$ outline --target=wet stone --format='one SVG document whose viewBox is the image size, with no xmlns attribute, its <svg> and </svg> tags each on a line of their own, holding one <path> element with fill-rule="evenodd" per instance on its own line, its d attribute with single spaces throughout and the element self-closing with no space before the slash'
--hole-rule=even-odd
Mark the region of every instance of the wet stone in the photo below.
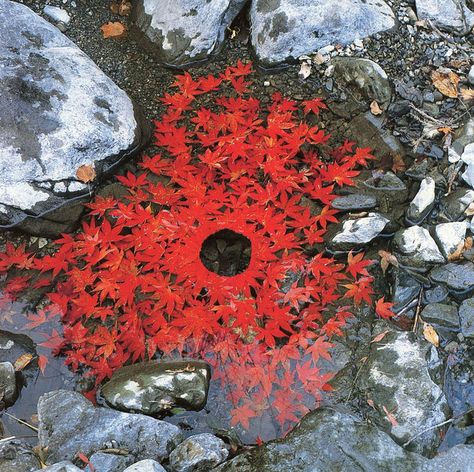
<svg viewBox="0 0 474 472">
<path fill-rule="evenodd" d="M 446 223 L 440 224 L 435 227 L 435 236 L 439 246 L 444 256 L 448 258 L 458 250 L 464 243 L 467 228 L 467 224 L 464 222 L 454 222 L 452 223 Z"/>
<path fill-rule="evenodd" d="M 166 412 L 172 408 L 177 407 L 193 410 L 199 410 L 203 408 L 206 402 L 210 378 L 210 366 L 202 361 L 189 361 L 153 361 L 126 366 L 115 371 L 112 377 L 101 389 L 101 394 L 109 405 L 120 410 L 138 412 L 146 414 L 157 414 Z"/>
<path fill-rule="evenodd" d="M 460 263 L 461 264 L 451 263 L 432 269 L 430 273 L 430 277 L 434 282 L 443 283 L 449 288 L 457 292 L 466 292 L 474 288 L 474 265 L 471 261 Z"/>
<path fill-rule="evenodd" d="M 457 34 L 466 34 L 474 25 L 474 12 L 467 7 L 464 0 L 416 0 L 416 6 L 418 18 L 422 20 L 430 20 L 440 29 Z"/>
<path fill-rule="evenodd" d="M 422 319 L 429 323 L 433 323 L 438 325 L 456 329 L 459 328 L 459 321 L 458 310 L 456 306 L 439 303 L 432 303 L 425 306 L 422 312 Z"/>
<path fill-rule="evenodd" d="M 430 234 L 426 229 L 419 226 L 413 226 L 406 229 L 399 230 L 395 235 L 394 240 L 394 244 L 400 256 L 399 261 L 406 265 L 421 268 L 425 268 L 426 264 L 433 264 L 446 262 L 444 258 Z"/>
<path fill-rule="evenodd" d="M 282 62 L 289 58 L 297 58 L 303 55 L 311 53 L 329 45 L 350 43 L 357 39 L 364 38 L 381 31 L 389 30 L 395 27 L 395 20 L 394 13 L 384 0 L 342 0 L 338 3 L 328 0 L 314 0 L 310 3 L 306 0 L 256 0 L 251 3 L 250 10 L 250 19 L 252 27 L 251 42 L 258 60 L 267 66 Z"/>
<path fill-rule="evenodd" d="M 69 461 L 62 461 L 55 464 L 53 464 L 43 469 L 34 472 L 80 472 L 83 470 L 76 466 L 71 462 Z"/>
<path fill-rule="evenodd" d="M 420 291 L 421 285 L 419 282 L 412 277 L 404 270 L 396 269 L 395 274 L 393 288 L 393 295 L 394 311 L 398 312 L 415 300 L 418 296 Z"/>
<path fill-rule="evenodd" d="M 124 413 L 105 408 L 95 407 L 79 393 L 62 390 L 57 390 L 45 394 L 40 397 L 38 404 L 39 431 L 38 436 L 40 446 L 48 449 L 48 464 L 64 460 L 73 460 L 79 451 L 89 457 L 93 454 L 102 450 L 106 444 L 113 444 L 118 448 L 128 450 L 135 461 L 139 459 L 148 459 L 162 460 L 168 458 L 170 451 L 183 440 L 180 429 L 170 424 L 144 415 Z"/>
<path fill-rule="evenodd" d="M 17 391 L 15 374 L 15 370 L 13 366 L 10 362 L 0 362 L 0 408 L 11 405 L 15 402 L 17 395 Z"/>
<path fill-rule="evenodd" d="M 372 192 L 377 199 L 377 201 L 389 198 L 393 203 L 400 203 L 405 201 L 408 193 L 406 185 L 392 172 L 386 172 L 386 173 L 368 178 L 363 185 Z"/>
<path fill-rule="evenodd" d="M 334 249 L 345 250 L 362 246 L 370 242 L 378 236 L 383 231 L 389 220 L 381 215 L 376 213 L 369 213 L 369 216 L 353 220 L 348 220 L 343 223 L 342 231 L 336 234 L 331 241 L 331 245 Z"/>
<path fill-rule="evenodd" d="M 456 221 L 464 216 L 464 212 L 469 205 L 474 201 L 474 190 L 463 188 L 459 188 L 447 196 L 444 202 L 444 207 L 443 212 L 449 221 Z"/>
<path fill-rule="evenodd" d="M 166 469 L 157 462 L 151 459 L 147 459 L 135 463 L 125 469 L 123 472 L 166 472 Z"/>
<path fill-rule="evenodd" d="M 169 460 L 172 472 L 205 472 L 210 470 L 224 461 L 228 455 L 228 451 L 223 441 L 212 434 L 206 433 L 190 436 L 180 444 L 171 452 Z"/>
<path fill-rule="evenodd" d="M 461 324 L 461 331 L 463 335 L 470 338 L 474 338 L 474 298 L 470 298 L 463 301 L 459 308 L 459 316 Z"/>
<path fill-rule="evenodd" d="M 24 442 L 17 439 L 13 439 L 11 440 L 0 442 L 0 472 L 29 472 L 36 471 L 42 467 L 40 462 L 34 453 L 31 446 Z"/>
<path fill-rule="evenodd" d="M 88 464 L 84 470 L 85 472 L 104 471 L 120 471 L 124 470 L 127 466 L 134 462 L 134 458 L 129 455 L 121 455 L 109 453 L 100 452 L 96 452 L 89 457 L 90 464 L 94 467 L 92 469 Z"/>
<path fill-rule="evenodd" d="M 416 195 L 411 202 L 407 210 L 406 217 L 407 221 L 411 224 L 418 224 L 422 222 L 434 207 L 435 197 L 435 180 L 428 176 L 427 178 L 423 179 Z"/>
<path fill-rule="evenodd" d="M 370 354 L 360 373 L 357 387 L 362 397 L 373 402 L 374 408 L 369 410 L 368 414 L 377 425 L 392 436 L 400 446 L 424 429 L 428 431 L 412 440 L 408 449 L 432 456 L 440 442 L 439 433 L 431 427 L 446 420 L 449 412 L 447 402 L 440 387 L 432 381 L 428 367 L 426 358 L 431 346 L 427 341 L 416 338 L 415 333 L 397 331 L 389 327 L 387 323 L 380 321 L 374 326 L 374 335 L 387 331 L 381 342 L 372 343 Z M 384 408 L 392 414 L 397 424 L 389 420 Z"/>
<path fill-rule="evenodd" d="M 435 287 L 425 290 L 423 294 L 424 298 L 424 302 L 427 304 L 444 302 L 447 298 L 449 294 L 448 289 L 443 285 L 436 285 Z"/>
<path fill-rule="evenodd" d="M 460 129 L 458 129 L 455 135 L 455 138 L 452 143 L 448 150 L 448 158 L 450 162 L 457 162 L 462 159 L 467 146 L 474 143 L 474 118 L 470 118 Z"/>
<path fill-rule="evenodd" d="M 0 227 L 9 227 L 23 223 L 22 230 L 34 233 L 34 229 L 26 224 L 27 220 L 40 220 L 52 211 L 68 205 L 81 196 L 89 198 L 91 189 L 127 157 L 137 151 L 146 138 L 147 129 L 126 93 L 116 85 L 71 41 L 54 26 L 25 6 L 8 0 L 0 0 L 0 31 L 3 39 L 0 43 L 1 64 L 0 71 L 0 184 L 2 191 L 0 198 Z M 81 165 L 93 166 L 97 176 L 92 184 L 86 185 L 75 175 Z M 71 223 L 71 215 L 67 212 L 62 215 L 67 223 Z"/>
<path fill-rule="evenodd" d="M 350 194 L 352 195 L 343 196 L 335 198 L 331 203 L 332 207 L 337 209 L 341 211 L 351 211 L 373 209 L 377 203 L 375 197 L 370 195 L 358 194 Z"/>
<path fill-rule="evenodd" d="M 215 0 L 211 2 L 206 0 L 175 0 L 171 2 L 167 0 L 138 0 L 134 6 L 133 19 L 134 23 L 145 38 L 145 46 L 163 63 L 170 66 L 181 67 L 204 60 L 212 53 L 217 51 L 225 38 L 226 30 L 245 4 L 247 0 Z"/>
</svg>

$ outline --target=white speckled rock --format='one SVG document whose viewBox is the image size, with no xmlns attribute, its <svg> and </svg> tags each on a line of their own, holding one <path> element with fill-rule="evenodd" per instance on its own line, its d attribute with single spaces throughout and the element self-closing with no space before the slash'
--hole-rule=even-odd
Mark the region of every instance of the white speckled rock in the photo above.
<svg viewBox="0 0 474 472">
<path fill-rule="evenodd" d="M 46 5 L 43 10 L 44 14 L 53 20 L 53 21 L 60 22 L 67 24 L 70 22 L 70 15 L 64 9 L 57 7 L 49 5 Z"/>
<path fill-rule="evenodd" d="M 418 224 L 426 217 L 434 206 L 435 196 L 435 183 L 434 179 L 430 177 L 426 177 L 421 183 L 418 191 L 408 207 L 406 216 L 408 221 L 413 224 Z"/>
<path fill-rule="evenodd" d="M 157 462 L 151 459 L 147 459 L 135 463 L 126 468 L 123 472 L 166 472 L 166 470 Z"/>
<path fill-rule="evenodd" d="M 464 242 L 467 226 L 467 222 L 453 222 L 451 223 L 446 223 L 440 224 L 435 227 L 435 233 L 438 244 L 444 256 L 447 258 L 455 252 L 460 244 Z"/>
<path fill-rule="evenodd" d="M 434 240 L 426 229 L 419 226 L 413 226 L 406 229 L 399 230 L 395 235 L 394 239 L 394 243 L 400 255 L 400 261 L 405 264 L 417 267 L 424 267 L 428 263 L 443 263 L 445 260 Z"/>
<path fill-rule="evenodd" d="M 310 2 L 306 0 L 253 0 L 250 9 L 250 15 L 252 27 L 251 40 L 258 59 L 266 65 L 270 65 L 284 61 L 289 58 L 297 58 L 302 55 L 309 54 L 331 44 L 347 44 L 375 33 L 392 29 L 395 25 L 395 17 L 393 12 L 384 0 L 314 0 Z"/>
<path fill-rule="evenodd" d="M 221 463 L 227 458 L 228 452 L 223 441 L 212 434 L 206 433 L 190 436 L 180 444 L 171 452 L 169 460 L 172 472 L 207 472 Z"/>
<path fill-rule="evenodd" d="M 346 250 L 356 246 L 361 246 L 368 243 L 378 236 L 383 230 L 390 220 L 377 213 L 371 213 L 366 217 L 352 220 L 348 220 L 343 223 L 342 231 L 336 234 L 330 244 L 336 249 Z"/>
<path fill-rule="evenodd" d="M 82 472 L 82 469 L 81 469 L 73 464 L 72 462 L 68 461 L 63 461 L 56 463 L 49 466 L 44 469 L 39 469 L 34 472 Z"/>
<path fill-rule="evenodd" d="M 437 27 L 458 34 L 465 34 L 474 26 L 474 14 L 466 5 L 465 0 L 416 0 L 416 8 L 419 19 L 432 21 Z"/>
<path fill-rule="evenodd" d="M 7 0 L 0 0 L 0 137 L 0 226 L 9 226 L 19 223 L 29 215 L 33 217 L 41 216 L 63 205 L 72 198 L 90 193 L 89 186 L 77 180 L 76 171 L 82 165 L 94 166 L 97 174 L 96 182 L 124 158 L 137 149 L 143 140 L 142 129 L 130 97 L 116 85 L 76 46 L 54 26 L 23 5 Z"/>
<path fill-rule="evenodd" d="M 401 332 L 390 328 L 381 342 L 373 343 L 367 360 L 359 375 L 358 387 L 363 397 L 373 401 L 374 408 L 369 410 L 369 415 L 376 424 L 388 433 L 401 445 L 423 430 L 428 430 L 412 441 L 410 449 L 423 453 L 432 453 L 440 441 L 438 431 L 431 427 L 446 420 L 450 412 L 443 392 L 439 386 L 432 381 L 427 364 L 426 356 L 432 346 L 427 341 L 418 339 L 412 332 Z M 378 322 L 374 329 L 374 335 L 387 330 L 388 326 L 385 322 Z M 397 424 L 391 422 L 387 415 L 386 410 L 392 414 Z"/>
<path fill-rule="evenodd" d="M 224 40 L 226 28 L 230 25 L 245 4 L 246 0 L 138 0 L 135 5 L 133 16 L 133 21 L 146 38 L 148 47 L 159 59 L 167 65 L 179 67 L 206 59 Z"/>
</svg>

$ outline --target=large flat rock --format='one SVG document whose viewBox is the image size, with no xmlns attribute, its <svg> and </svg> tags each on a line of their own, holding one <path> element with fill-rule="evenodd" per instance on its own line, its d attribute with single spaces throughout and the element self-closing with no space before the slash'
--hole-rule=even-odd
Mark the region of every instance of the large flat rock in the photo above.
<svg viewBox="0 0 474 472">
<path fill-rule="evenodd" d="M 258 59 L 266 65 L 276 64 L 291 58 L 297 58 L 302 55 L 311 53 L 330 44 L 347 44 L 357 39 L 366 37 L 382 31 L 391 30 L 395 25 L 395 16 L 389 5 L 382 0 L 314 0 L 310 2 L 306 0 L 254 0 L 251 5 L 250 14 L 252 29 L 251 40 Z"/>
<path fill-rule="evenodd" d="M 0 226 L 15 226 L 27 218 L 39 218 L 75 199 L 90 194 L 90 189 L 125 158 L 138 149 L 143 142 L 145 133 L 139 115 L 127 94 L 99 69 L 90 58 L 56 28 L 25 6 L 8 0 L 0 0 L 0 145 Z M 75 175 L 82 165 L 94 167 L 96 178 L 89 184 L 83 182 Z M 65 211 L 64 218 L 71 218 L 71 214 Z"/>
</svg>

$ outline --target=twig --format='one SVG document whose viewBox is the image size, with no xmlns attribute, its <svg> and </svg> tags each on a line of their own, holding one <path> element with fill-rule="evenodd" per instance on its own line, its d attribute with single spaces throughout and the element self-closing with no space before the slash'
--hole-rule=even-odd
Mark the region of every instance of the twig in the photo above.
<svg viewBox="0 0 474 472">
<path fill-rule="evenodd" d="M 25 421 L 18 418 L 13 415 L 9 414 L 8 412 L 4 412 L 4 414 L 22 424 L 28 427 L 34 431 L 37 432 L 39 431 L 38 428 L 37 428 L 30 424 Z"/>
<path fill-rule="evenodd" d="M 14 439 L 16 439 L 16 436 L 12 436 L 8 437 L 0 439 L 0 443 L 8 441 Z"/>
<path fill-rule="evenodd" d="M 417 306 L 415 314 L 415 318 L 414 325 L 412 331 L 415 333 L 418 325 L 420 315 L 422 298 L 423 294 L 423 287 L 421 287 L 420 290 L 418 298 Z"/>
<path fill-rule="evenodd" d="M 349 393 L 345 401 L 347 403 L 350 399 L 354 390 L 356 384 L 360 373 L 365 364 L 365 363 L 367 360 L 367 358 L 365 358 L 362 362 L 362 363 L 357 372 L 352 383 L 352 385 Z"/>
<path fill-rule="evenodd" d="M 445 421 L 432 426 L 425 429 L 413 436 L 406 442 L 401 446 L 405 447 L 409 444 L 415 439 L 427 432 L 450 423 L 463 416 L 472 412 L 474 412 L 474 408 L 470 409 L 465 412 L 449 419 Z"/>
</svg>

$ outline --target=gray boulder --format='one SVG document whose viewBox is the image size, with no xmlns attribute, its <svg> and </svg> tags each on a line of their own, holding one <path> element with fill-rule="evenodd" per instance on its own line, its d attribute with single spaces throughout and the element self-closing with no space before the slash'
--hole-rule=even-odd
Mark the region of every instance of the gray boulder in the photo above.
<svg viewBox="0 0 474 472">
<path fill-rule="evenodd" d="M 228 452 L 223 441 L 212 434 L 204 433 L 189 437 L 175 448 L 170 455 L 169 461 L 172 472 L 207 472 L 224 461 L 228 457 Z"/>
<path fill-rule="evenodd" d="M 411 332 L 402 332 L 388 328 L 386 323 L 382 321 L 375 326 L 374 335 L 386 331 L 382 340 L 371 344 L 371 351 L 359 375 L 357 386 L 362 397 L 370 401 L 373 406 L 369 411 L 369 416 L 378 426 L 391 435 L 398 444 L 402 445 L 422 431 L 427 430 L 411 441 L 409 447 L 413 450 L 425 454 L 433 454 L 441 441 L 437 429 L 431 427 L 448 419 L 449 410 L 447 401 L 441 388 L 432 381 L 425 357 L 432 346 L 426 340 L 420 340 Z"/>
<path fill-rule="evenodd" d="M 426 177 L 421 183 L 418 191 L 408 207 L 406 215 L 408 221 L 412 224 L 420 224 L 432 209 L 434 207 L 435 197 L 435 183 L 434 179 L 430 177 Z"/>
<path fill-rule="evenodd" d="M 428 231 L 424 228 L 415 225 L 411 227 L 397 231 L 394 238 L 394 243 L 398 253 L 400 254 L 399 259 L 403 264 L 411 266 L 423 268 L 426 264 L 443 263 L 445 260 L 438 247 Z"/>
<path fill-rule="evenodd" d="M 39 446 L 48 448 L 48 462 L 53 463 L 64 460 L 72 460 L 79 450 L 88 457 L 101 450 L 110 448 L 112 444 L 121 449 L 127 450 L 134 459 L 166 459 L 171 451 L 183 440 L 179 428 L 168 423 L 145 416 L 119 412 L 106 408 L 96 408 L 79 393 L 62 390 L 47 393 L 40 397 L 38 404 L 39 434 Z"/>
<path fill-rule="evenodd" d="M 445 265 L 435 268 L 430 272 L 430 276 L 433 281 L 436 282 L 445 284 L 448 288 L 455 292 L 466 292 L 474 289 L 474 263 L 468 261 L 459 264 L 453 263 L 449 263 Z"/>
<path fill-rule="evenodd" d="M 474 338 L 474 298 L 470 298 L 463 301 L 459 308 L 459 316 L 461 324 L 461 330 L 463 335 L 467 337 Z"/>
<path fill-rule="evenodd" d="M 333 208 L 335 208 L 341 211 L 348 211 L 363 210 L 372 209 L 376 207 L 377 203 L 375 197 L 370 195 L 358 194 L 350 194 L 352 195 L 341 196 L 334 199 L 331 204 Z"/>
<path fill-rule="evenodd" d="M 347 44 L 375 33 L 392 29 L 395 25 L 395 19 L 392 9 L 382 0 L 341 0 L 337 2 L 330 0 L 314 0 L 310 2 L 306 0 L 254 0 L 250 8 L 250 18 L 252 26 L 251 41 L 258 60 L 267 65 L 271 65 L 314 52 L 330 44 Z"/>
<path fill-rule="evenodd" d="M 15 374 L 15 370 L 13 366 L 10 362 L 0 362 L 0 408 L 13 404 L 16 399 L 17 395 L 17 391 Z"/>
<path fill-rule="evenodd" d="M 122 471 L 129 465 L 134 462 L 133 456 L 127 455 L 122 455 L 110 453 L 100 452 L 96 452 L 89 457 L 90 465 L 89 464 L 84 468 L 84 472 L 107 471 Z"/>
<path fill-rule="evenodd" d="M 459 321 L 458 310 L 456 306 L 452 305 L 445 304 L 439 303 L 430 303 L 423 308 L 422 315 L 422 319 L 428 323 L 437 325 L 452 329 L 456 329 L 459 328 Z"/>
<path fill-rule="evenodd" d="M 167 472 L 159 463 L 155 461 L 150 459 L 146 459 L 135 463 L 125 469 L 123 472 Z"/>
<path fill-rule="evenodd" d="M 167 0 L 137 0 L 133 15 L 133 21 L 140 33 L 140 37 L 144 37 L 144 43 L 158 58 L 162 62 L 169 66 L 181 67 L 204 60 L 213 52 L 217 50 L 224 39 L 226 30 L 245 4 L 247 0 L 175 0 L 171 2 Z"/>
<path fill-rule="evenodd" d="M 44 469 L 41 469 L 34 472 L 83 472 L 81 471 L 83 470 L 76 466 L 70 461 L 63 461 L 56 463 L 49 466 Z"/>
<path fill-rule="evenodd" d="M 454 222 L 450 223 L 446 223 L 440 224 L 435 227 L 435 237 L 443 254 L 447 259 L 457 251 L 463 245 L 465 238 L 467 227 L 466 222 Z"/>
<path fill-rule="evenodd" d="M 394 203 L 401 203 L 406 200 L 408 192 L 407 188 L 404 182 L 392 172 L 388 171 L 380 175 L 370 177 L 363 182 L 363 186 L 367 188 L 377 199 L 378 202 L 380 203 L 388 199 Z"/>
<path fill-rule="evenodd" d="M 41 468 L 41 463 L 34 453 L 30 445 L 27 444 L 22 441 L 16 439 L 0 442 L 0 472 L 32 472 Z"/>
<path fill-rule="evenodd" d="M 389 436 L 372 425 L 350 414 L 331 408 L 320 408 L 306 415 L 298 426 L 293 429 L 285 438 L 269 442 L 262 446 L 244 453 L 216 468 L 215 472 L 287 472 L 291 471 L 308 472 L 353 471 L 373 472 L 377 471 L 392 472 L 412 472 L 425 461 L 421 456 L 404 450 L 393 441 Z"/>
<path fill-rule="evenodd" d="M 336 249 L 346 250 L 356 247 L 360 247 L 370 242 L 378 236 L 384 229 L 390 220 L 377 213 L 370 213 L 367 217 L 351 220 L 346 220 L 343 224 L 342 231 L 336 234 L 331 241 L 331 246 Z"/>
<path fill-rule="evenodd" d="M 90 195 L 90 191 L 102 177 L 113 169 L 124 159 L 138 150 L 144 141 L 147 128 L 142 126 L 140 115 L 127 95 L 92 62 L 90 58 L 56 28 L 24 5 L 7 0 L 0 0 L 0 79 L 1 88 L 0 103 L 0 227 L 10 227 L 16 225 L 21 229 L 37 234 L 56 236 L 58 231 L 71 230 L 81 211 L 60 211 L 64 206 Z M 90 183 L 85 183 L 76 175 L 80 166 L 89 166 L 95 170 L 96 176 Z"/>
<path fill-rule="evenodd" d="M 101 389 L 101 393 L 108 404 L 113 407 L 121 410 L 138 412 L 146 414 L 155 414 L 167 411 L 172 408 L 177 407 L 193 410 L 201 410 L 206 403 L 211 373 L 209 365 L 203 361 L 189 361 L 152 361 L 126 366 L 115 371 L 112 377 Z"/>
<path fill-rule="evenodd" d="M 416 0 L 416 8 L 419 19 L 432 21 L 437 27 L 450 32 L 462 35 L 468 33 L 474 25 L 474 12 L 467 7 L 465 0 Z"/>
</svg>

